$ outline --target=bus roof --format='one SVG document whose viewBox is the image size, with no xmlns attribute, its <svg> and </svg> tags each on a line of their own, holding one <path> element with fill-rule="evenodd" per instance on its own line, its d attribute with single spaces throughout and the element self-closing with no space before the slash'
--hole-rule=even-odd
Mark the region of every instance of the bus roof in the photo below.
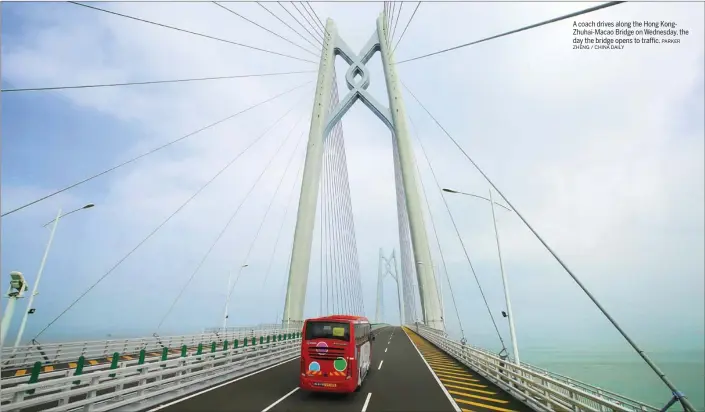
<svg viewBox="0 0 705 412">
<path fill-rule="evenodd" d="M 368 319 L 363 316 L 347 315 L 339 315 L 331 315 L 322 317 L 314 318 L 307 319 L 306 321 L 323 321 L 328 320 L 330 321 L 335 320 L 339 320 L 356 321 L 364 323 L 369 323 Z"/>
</svg>

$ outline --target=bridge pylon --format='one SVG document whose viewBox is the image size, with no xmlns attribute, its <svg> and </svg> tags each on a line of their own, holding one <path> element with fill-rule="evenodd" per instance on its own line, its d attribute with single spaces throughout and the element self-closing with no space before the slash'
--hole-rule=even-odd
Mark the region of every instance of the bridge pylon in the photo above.
<svg viewBox="0 0 705 412">
<path fill-rule="evenodd" d="M 380 14 L 376 23 L 376 29 L 360 54 L 355 54 L 338 34 L 336 26 L 332 19 L 327 19 L 319 68 L 302 181 L 284 311 L 283 322 L 304 320 L 303 312 L 310 266 L 311 252 L 322 164 L 324 141 L 333 128 L 356 101 L 360 100 L 391 130 L 399 160 L 410 231 L 414 265 L 416 270 L 424 323 L 432 328 L 443 330 L 441 308 L 423 215 L 423 211 L 417 183 L 413 151 L 410 140 L 400 84 L 396 71 L 392 51 L 388 40 L 388 27 L 384 14 Z M 370 75 L 366 64 L 376 52 L 380 52 L 388 95 L 389 108 L 383 106 L 372 97 L 367 90 L 370 82 Z M 336 56 L 341 56 L 350 66 L 345 76 L 349 92 L 329 114 L 329 110 L 332 96 Z"/>
</svg>

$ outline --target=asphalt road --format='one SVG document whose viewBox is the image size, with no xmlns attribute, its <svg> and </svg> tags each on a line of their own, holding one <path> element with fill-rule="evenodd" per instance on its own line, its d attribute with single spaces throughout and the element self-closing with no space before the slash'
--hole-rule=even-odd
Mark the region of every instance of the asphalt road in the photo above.
<svg viewBox="0 0 705 412">
<path fill-rule="evenodd" d="M 337 412 L 370 412 L 395 411 L 404 412 L 455 411 L 453 405 L 404 331 L 399 326 L 379 329 L 371 350 L 372 368 L 360 391 L 350 394 L 328 394 L 304 392 L 298 389 L 298 377 L 300 364 L 298 358 L 231 383 L 206 390 L 149 410 L 167 412 L 235 411 L 280 412 L 290 411 L 321 412 L 333 410 Z"/>
</svg>

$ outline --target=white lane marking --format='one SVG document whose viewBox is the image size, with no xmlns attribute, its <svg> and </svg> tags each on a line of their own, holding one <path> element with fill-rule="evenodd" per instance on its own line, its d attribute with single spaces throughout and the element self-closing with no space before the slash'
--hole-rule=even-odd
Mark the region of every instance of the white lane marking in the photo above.
<svg viewBox="0 0 705 412">
<path fill-rule="evenodd" d="M 379 365 L 378 370 L 382 370 L 381 369 L 383 363 L 383 360 L 382 360 Z"/>
<path fill-rule="evenodd" d="M 385 348 L 385 354 L 387 352 L 388 348 Z"/>
<path fill-rule="evenodd" d="M 262 410 L 262 412 L 266 412 L 284 400 L 298 390 L 299 390 L 299 387 L 296 387 L 288 393 L 278 400 L 266 408 Z"/>
<path fill-rule="evenodd" d="M 456 412 L 462 412 L 461 408 L 457 404 L 448 392 L 428 363 L 426 361 L 423 356 L 410 337 L 406 331 L 404 331 L 408 339 L 419 355 L 421 359 L 427 367 L 430 372 L 436 381 L 451 403 L 453 407 Z"/>
<path fill-rule="evenodd" d="M 366 398 L 365 402 L 361 411 L 362 412 L 366 412 L 369 402 L 370 401 L 371 393 L 368 393 L 368 394 Z"/>
<path fill-rule="evenodd" d="M 197 396 L 219 388 L 238 381 L 260 373 L 284 364 L 296 359 L 300 358 L 300 355 L 293 358 L 281 362 L 263 369 L 254 372 L 234 379 L 216 386 L 212 387 L 206 389 L 196 393 L 159 406 L 155 408 L 149 410 L 146 412 L 154 412 L 165 408 L 180 402 L 193 398 Z"/>
</svg>

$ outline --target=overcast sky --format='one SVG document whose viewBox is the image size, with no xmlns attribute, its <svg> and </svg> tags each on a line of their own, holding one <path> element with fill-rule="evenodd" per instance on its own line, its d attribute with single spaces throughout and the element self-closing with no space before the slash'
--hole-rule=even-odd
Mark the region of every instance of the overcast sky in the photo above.
<svg viewBox="0 0 705 412">
<path fill-rule="evenodd" d="M 317 65 L 161 28 L 65 3 L 3 3 L 2 88 L 122 82 L 294 71 L 312 72 L 269 77 L 141 86 L 2 94 L 2 211 L 9 210 L 304 83 L 310 83 L 282 97 L 70 191 L 2 219 L 2 274 L 19 269 L 32 283 L 50 232 L 41 226 L 63 208 L 65 212 L 91 202 L 97 207 L 69 216 L 59 224 L 26 336 L 29 340 L 291 107 L 295 109 L 45 333 L 39 340 L 66 339 L 70 332 L 85 337 L 151 334 L 208 249 L 290 130 L 291 135 L 160 330 L 160 334 L 192 333 L 221 324 L 228 271 L 248 263 L 234 292 L 230 315 L 231 326 L 275 321 L 281 312 L 299 188 L 299 170 L 308 129 Z M 677 45 L 629 45 L 623 50 L 572 50 L 572 24 L 570 20 L 397 66 L 402 80 L 457 140 L 602 303 L 646 349 L 703 346 L 703 4 L 628 3 L 586 15 L 579 20 L 671 20 L 691 32 Z M 577 286 L 513 214 L 497 210 L 520 347 L 599 342 L 627 349 L 623 341 Z M 459 326 L 449 292 L 451 285 L 468 341 L 495 347 L 497 338 L 417 138 L 422 141 L 441 185 L 486 196 L 490 187 L 407 92 L 406 99 L 418 164 L 448 268 L 443 284 L 447 326 L 457 333 Z M 366 315 L 374 316 L 378 250 L 399 250 L 391 143 L 388 129 L 359 102 L 343 120 Z M 587 3 L 422 3 L 396 52 L 399 61 L 588 7 Z M 210 3 L 102 3 L 107 9 L 307 59 L 316 58 Z M 447 199 L 504 339 L 508 341 L 501 281 L 489 205 L 474 198 L 449 195 Z M 343 39 L 357 52 L 371 36 L 383 3 L 313 3 L 318 16 L 333 18 Z M 228 7 L 296 42 L 314 49 L 255 3 L 231 3 Z M 319 315 L 319 254 L 313 253 L 305 316 Z M 387 106 L 379 54 L 370 62 L 371 93 Z M 385 321 L 398 320 L 394 283 L 385 281 Z M 283 182 L 249 259 L 244 258 L 282 176 Z M 417 4 L 405 3 L 396 38 Z M 294 26 L 289 17 L 275 2 L 267 7 Z M 337 62 L 341 91 L 347 63 Z M 435 264 L 441 260 L 429 229 Z M 274 262 L 265 286 L 263 278 L 273 255 Z M 284 229 L 275 252 L 275 241 L 281 225 Z"/>
</svg>

